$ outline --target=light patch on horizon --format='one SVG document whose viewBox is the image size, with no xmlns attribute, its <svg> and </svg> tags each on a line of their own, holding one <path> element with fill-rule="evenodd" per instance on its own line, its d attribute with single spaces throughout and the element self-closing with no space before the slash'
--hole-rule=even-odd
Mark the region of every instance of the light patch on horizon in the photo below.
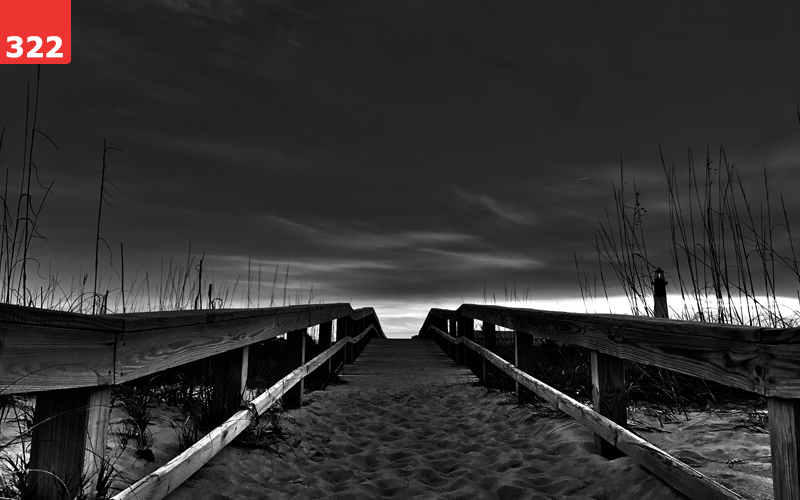
<svg viewBox="0 0 800 500">
<path fill-rule="evenodd" d="M 473 204 L 480 206 L 499 217 L 510 222 L 521 225 L 532 225 L 536 224 L 534 213 L 529 210 L 509 204 L 502 204 L 497 200 L 485 194 L 477 194 L 469 193 L 455 186 L 454 190 L 460 197 Z"/>
</svg>

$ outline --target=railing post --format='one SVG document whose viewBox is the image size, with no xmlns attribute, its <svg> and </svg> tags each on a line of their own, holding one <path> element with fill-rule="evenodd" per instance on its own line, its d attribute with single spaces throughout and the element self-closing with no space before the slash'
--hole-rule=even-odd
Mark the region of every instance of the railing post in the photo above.
<svg viewBox="0 0 800 500">
<path fill-rule="evenodd" d="M 330 321 L 319 324 L 319 332 L 318 345 L 321 352 L 323 352 L 331 346 L 332 334 L 332 321 Z M 315 372 L 315 378 L 325 381 L 330 377 L 332 360 L 330 358 L 327 363 L 322 364 Z"/>
<path fill-rule="evenodd" d="M 305 363 L 306 328 L 287 332 L 286 356 L 288 372 L 290 372 Z M 302 404 L 302 397 L 304 385 L 304 381 L 302 380 L 283 395 L 283 404 L 285 409 L 289 409 L 300 408 Z"/>
<path fill-rule="evenodd" d="M 97 475 L 105 455 L 106 437 L 109 422 L 110 386 L 99 387 L 57 390 L 37 393 L 36 398 L 27 483 L 30 490 L 30 498 L 37 500 L 47 500 L 64 496 L 75 498 L 82 486 L 89 497 L 94 499 L 97 483 Z M 70 494 L 65 495 L 64 484 Z"/>
<path fill-rule="evenodd" d="M 345 338 L 347 336 L 353 337 L 354 323 L 353 319 L 349 315 L 338 319 L 337 321 L 337 328 L 341 332 L 337 334 L 337 339 Z M 354 360 L 353 350 L 354 352 L 354 344 L 347 344 L 344 349 L 345 350 L 344 357 L 344 363 L 352 363 Z"/>
<path fill-rule="evenodd" d="M 453 357 L 454 361 L 458 364 L 464 364 L 464 348 L 463 344 L 456 345 L 453 353 Z M 457 339 L 459 336 L 456 320 L 448 320 L 449 326 L 449 335 L 452 337 Z"/>
<path fill-rule="evenodd" d="M 466 337 L 469 340 L 474 342 L 475 338 L 474 329 L 474 321 L 472 318 L 462 317 L 457 320 L 460 336 Z M 476 361 L 476 354 L 473 350 L 468 348 L 465 345 L 464 350 L 464 355 L 465 363 L 470 370 L 477 376 L 479 377 L 483 374 L 479 372 Z"/>
<path fill-rule="evenodd" d="M 515 364 L 517 368 L 526 373 L 532 376 L 534 365 L 534 349 L 533 336 L 529 333 L 518 331 L 514 331 L 515 359 Z M 534 401 L 535 397 L 534 393 L 526 387 L 516 382 L 516 394 L 519 402 L 526 403 Z"/>
<path fill-rule="evenodd" d="M 338 373 L 338 371 L 343 365 L 345 363 L 347 346 L 340 350 L 331 358 L 332 372 Z M 341 317 L 336 320 L 336 330 L 335 341 L 338 342 L 346 337 L 346 332 L 345 317 Z"/>
<path fill-rule="evenodd" d="M 627 396 L 624 378 L 624 363 L 622 359 L 595 351 L 591 351 L 592 385 L 593 404 L 594 410 L 623 427 L 627 429 Z M 595 434 L 595 452 L 608 459 L 613 459 L 624 456 L 615 446 Z"/>
<path fill-rule="evenodd" d="M 769 433 L 770 437 L 772 470 L 774 497 L 777 500 L 800 500 L 800 400 L 772 397 L 768 397 Z"/>
<path fill-rule="evenodd" d="M 440 346 L 447 354 L 452 360 L 453 357 L 453 345 L 447 340 L 443 338 L 439 335 L 436 335 L 437 339 Z M 448 322 L 446 318 L 435 318 L 435 324 L 440 330 L 446 334 L 448 333 Z"/>
<path fill-rule="evenodd" d="M 212 386 L 212 395 L 210 403 L 210 419 L 214 425 L 220 424 L 239 410 L 246 387 L 247 375 L 249 360 L 249 345 L 216 355 L 211 358 Z"/>
<path fill-rule="evenodd" d="M 496 353 L 496 328 L 494 324 L 483 322 L 482 327 L 482 340 L 483 347 L 493 353 Z M 481 356 L 482 364 L 482 372 L 484 384 L 488 387 L 500 387 L 497 371 L 491 369 L 495 366 L 485 358 Z"/>
<path fill-rule="evenodd" d="M 366 318 L 361 318 L 363 319 L 358 320 L 355 335 L 357 336 L 361 334 L 366 328 L 367 324 Z M 366 338 L 363 338 L 357 342 L 356 358 L 360 355 L 364 348 L 366 343 Z"/>
</svg>

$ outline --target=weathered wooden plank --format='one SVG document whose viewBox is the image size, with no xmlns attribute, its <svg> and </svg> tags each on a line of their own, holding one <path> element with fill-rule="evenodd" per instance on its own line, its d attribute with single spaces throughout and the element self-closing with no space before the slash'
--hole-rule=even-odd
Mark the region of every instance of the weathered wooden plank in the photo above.
<svg viewBox="0 0 800 500">
<path fill-rule="evenodd" d="M 355 337 L 355 327 L 353 317 L 346 316 L 337 320 L 337 339 L 342 339 L 346 337 Z M 352 344 L 348 344 L 343 351 L 344 356 L 342 361 L 345 363 L 352 363 L 354 359 L 353 348 Z"/>
<path fill-rule="evenodd" d="M 593 405 L 595 411 L 623 428 L 627 428 L 627 394 L 624 377 L 625 375 L 623 359 L 592 351 L 591 356 L 591 366 Z M 595 438 L 595 452 L 604 457 L 610 459 L 618 458 L 623 455 L 617 448 L 596 433 Z"/>
<path fill-rule="evenodd" d="M 330 320 L 329 312 L 321 310 L 307 312 L 305 315 L 294 312 L 287 312 L 266 317 L 254 317 L 221 322 L 215 322 L 161 329 L 121 333 L 117 334 L 116 375 L 116 383 L 121 383 L 165 370 L 169 368 L 258 342 L 270 339 L 288 332 Z"/>
<path fill-rule="evenodd" d="M 333 321 L 327 321 L 319 325 L 318 345 L 321 349 L 325 350 L 331 346 L 332 342 L 332 333 Z M 331 372 L 331 360 L 328 360 L 328 362 L 322 365 L 315 374 L 315 376 L 324 380 L 330 376 Z"/>
<path fill-rule="evenodd" d="M 774 496 L 775 500 L 800 500 L 800 400 L 769 397 L 768 401 L 769 427 Z"/>
<path fill-rule="evenodd" d="M 121 331 L 124 323 L 113 315 L 97 315 L 81 314 L 4 304 L 0 304 L 0 323 L 7 324 L 22 324 L 33 326 L 107 332 Z"/>
<path fill-rule="evenodd" d="M 558 326 L 563 322 L 566 329 L 571 330 L 573 323 L 603 325 L 610 327 L 623 327 L 651 332 L 673 332 L 696 336 L 715 338 L 724 341 L 737 341 L 755 343 L 761 341 L 764 328 L 699 322 L 616 314 L 588 314 L 493 306 L 463 304 L 454 312 L 457 316 L 464 315 L 488 322 L 511 329 L 517 329 L 516 326 L 535 325 L 549 333 L 556 331 L 553 326 Z"/>
<path fill-rule="evenodd" d="M 211 386 L 212 392 L 210 404 L 210 422 L 215 425 L 225 421 L 240 408 L 242 397 L 246 388 L 247 375 L 249 360 L 249 345 L 241 348 L 228 351 L 211 357 Z"/>
<path fill-rule="evenodd" d="M 462 317 L 457 320 L 458 335 L 474 342 L 474 322 L 472 318 Z M 465 364 L 476 376 L 480 377 L 482 374 L 478 366 L 479 358 L 471 351 L 465 349 Z"/>
<path fill-rule="evenodd" d="M 584 405 L 518 369 L 498 356 L 473 342 L 465 339 L 464 344 L 471 350 L 485 357 L 496 366 L 563 412 L 573 417 L 580 423 L 613 444 L 628 456 L 646 468 L 676 489 L 690 498 L 700 500 L 742 500 L 741 496 L 714 481 L 629 431 Z"/>
<path fill-rule="evenodd" d="M 87 416 L 86 431 L 84 442 L 84 457 L 83 472 L 84 482 L 83 486 L 85 495 L 88 499 L 93 500 L 97 497 L 97 486 L 100 472 L 105 458 L 107 435 L 110 422 L 111 400 L 111 386 L 106 386 L 90 388 Z"/>
<path fill-rule="evenodd" d="M 350 314 L 354 312 L 349 304 L 339 303 L 329 304 L 299 305 L 270 308 L 248 309 L 214 309 L 148 312 L 107 315 L 113 318 L 124 321 L 124 332 L 134 332 L 182 327 L 188 326 L 260 318 L 268 322 L 270 317 L 290 315 L 312 318 L 323 317 L 331 319 Z M 301 325 L 308 328 L 317 323 Z"/>
<path fill-rule="evenodd" d="M 760 329 L 734 327 L 652 318 L 606 315 L 587 315 L 471 305 L 460 306 L 459 311 L 473 318 L 547 338 L 556 342 L 581 346 L 621 358 L 662 367 L 762 394 L 766 393 L 764 372 L 766 360 L 763 349 L 753 337 Z M 723 336 L 725 332 L 731 333 L 730 339 Z"/>
<path fill-rule="evenodd" d="M 249 426 L 252 419 L 262 414 L 276 403 L 288 390 L 292 388 L 304 377 L 327 361 L 334 354 L 351 342 L 351 338 L 338 342 L 311 361 L 296 369 L 274 385 L 267 391 L 252 401 L 247 409 L 239 411 L 224 423 L 202 438 L 192 446 L 159 469 L 149 474 L 136 483 L 114 496 L 112 500 L 160 500 L 173 491 Z"/>
<path fill-rule="evenodd" d="M 456 347 L 453 351 L 453 358 L 456 363 L 460 364 L 464 364 L 464 350 L 463 345 L 456 345 L 454 341 L 452 344 Z M 457 321 L 454 319 L 448 319 L 449 329 L 449 337 L 454 340 L 458 338 Z"/>
<path fill-rule="evenodd" d="M 287 337 L 286 352 L 285 356 L 287 365 L 290 370 L 303 365 L 305 363 L 306 341 L 306 328 L 288 332 Z M 302 380 L 284 395 L 283 404 L 284 408 L 289 409 L 300 408 L 302 404 L 303 386 L 303 380 Z"/>
<path fill-rule="evenodd" d="M 483 373 L 482 380 L 488 387 L 495 388 L 500 386 L 500 374 L 495 370 L 493 365 L 484 358 L 481 360 Z M 496 330 L 495 325 L 485 322 L 482 325 L 482 345 L 491 352 L 496 352 Z"/>
<path fill-rule="evenodd" d="M 533 336 L 525 332 L 515 331 L 515 364 L 520 370 L 529 375 L 533 373 L 534 367 L 534 349 Z M 527 387 L 516 382 L 516 387 L 517 397 L 520 402 L 530 402 L 534 399 L 533 394 Z"/>
<path fill-rule="evenodd" d="M 114 384 L 114 333 L 16 324 L 0 324 L 0 394 L 10 394 Z"/>
<path fill-rule="evenodd" d="M 90 388 L 76 388 L 53 391 L 47 391 L 37 394 L 33 423 L 34 423 L 31 443 L 29 469 L 27 480 L 31 498 L 35 500 L 45 500 L 67 496 L 73 499 L 81 489 L 81 477 L 89 451 L 86 441 L 87 434 L 96 432 L 88 428 L 88 417 L 92 392 L 97 390 Z M 101 453 L 105 451 L 104 443 Z"/>
</svg>

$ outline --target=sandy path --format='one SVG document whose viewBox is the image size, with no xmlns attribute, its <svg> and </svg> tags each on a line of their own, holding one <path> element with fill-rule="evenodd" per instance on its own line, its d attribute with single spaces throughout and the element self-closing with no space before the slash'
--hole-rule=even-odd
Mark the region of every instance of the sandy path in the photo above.
<svg viewBox="0 0 800 500">
<path fill-rule="evenodd" d="M 505 403 L 507 397 L 462 383 L 453 385 L 425 385 L 388 394 L 377 390 L 357 391 L 345 384 L 312 394 L 306 407 L 289 413 L 293 451 L 285 445 L 283 458 L 274 457 L 266 452 L 229 446 L 169 497 L 177 499 L 294 498 L 392 498 L 607 499 L 666 499 L 685 498 L 627 458 L 609 461 L 591 453 L 592 435 L 580 425 L 566 418 L 526 421 L 531 412 Z"/>
</svg>

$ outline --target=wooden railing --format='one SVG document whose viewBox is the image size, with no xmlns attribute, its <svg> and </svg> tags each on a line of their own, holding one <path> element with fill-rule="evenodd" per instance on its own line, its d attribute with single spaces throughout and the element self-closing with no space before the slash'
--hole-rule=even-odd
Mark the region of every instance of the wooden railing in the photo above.
<svg viewBox="0 0 800 500">
<path fill-rule="evenodd" d="M 212 418 L 225 422 L 172 461 L 117 495 L 115 499 L 164 497 L 250 425 L 250 421 L 282 398 L 285 406 L 300 407 L 303 378 L 314 370 L 334 370 L 343 362 L 353 362 L 371 337 L 385 337 L 373 308 L 353 310 L 349 304 L 328 304 L 259 309 L 182 311 L 94 316 L 0 305 L 0 395 L 35 393 L 36 400 L 30 450 L 28 485 L 33 499 L 60 498 L 67 488 L 71 499 L 80 488 L 92 498 L 102 462 L 109 417 L 111 387 L 197 360 L 211 358 L 214 369 L 211 406 Z M 242 396 L 245 392 L 250 345 L 287 333 L 287 366 L 297 368 L 242 410 Z M 305 362 L 306 329 L 319 324 L 319 345 L 327 349 L 313 360 Z M 337 343 L 331 346 L 334 319 L 337 323 Z"/>
<path fill-rule="evenodd" d="M 465 363 L 480 377 L 485 377 L 487 362 L 595 432 L 595 452 L 613 459 L 622 453 L 632 458 L 678 490 L 694 499 L 738 499 L 743 498 L 627 430 L 627 398 L 624 380 L 624 359 L 665 368 L 760 394 L 767 398 L 775 500 L 800 500 L 800 328 L 777 329 L 735 326 L 621 315 L 580 314 L 464 304 L 455 311 L 431 309 L 420 331 L 420 338 L 432 337 L 458 362 Z M 544 338 L 563 344 L 576 345 L 591 349 L 593 409 L 584 405 L 529 375 L 532 370 L 530 358 L 534 338 Z M 494 354 L 496 325 L 515 331 L 515 363 L 509 363 Z M 483 322 L 482 346 L 475 343 L 474 320 Z"/>
</svg>

